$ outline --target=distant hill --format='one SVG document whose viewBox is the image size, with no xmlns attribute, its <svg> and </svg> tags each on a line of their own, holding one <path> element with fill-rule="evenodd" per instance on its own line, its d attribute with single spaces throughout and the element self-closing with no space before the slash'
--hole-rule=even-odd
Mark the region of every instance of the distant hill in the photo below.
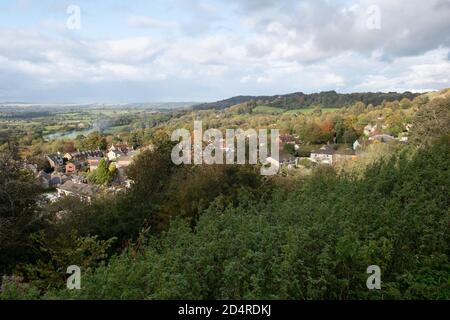
<svg viewBox="0 0 450 320">
<path fill-rule="evenodd" d="M 246 102 L 253 101 L 258 105 L 266 105 L 266 106 L 282 108 L 287 110 L 307 108 L 315 106 L 319 106 L 323 108 L 338 108 L 347 106 L 359 102 L 367 104 L 379 105 L 384 101 L 399 101 L 404 98 L 413 99 L 421 94 L 417 93 L 407 92 L 401 93 L 391 92 L 387 93 L 379 92 L 375 92 L 342 94 L 334 91 L 327 91 L 325 92 L 306 94 L 300 92 L 282 95 L 266 96 L 238 96 L 215 102 L 195 105 L 191 108 L 198 110 L 215 109 L 224 109 L 234 105 Z"/>
</svg>

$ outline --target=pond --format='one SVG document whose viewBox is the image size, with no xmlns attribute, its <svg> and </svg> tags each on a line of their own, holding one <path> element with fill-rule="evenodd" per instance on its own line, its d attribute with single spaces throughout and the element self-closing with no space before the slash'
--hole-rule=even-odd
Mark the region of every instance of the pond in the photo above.
<svg viewBox="0 0 450 320">
<path fill-rule="evenodd" d="M 73 130 L 62 132 L 58 132 L 50 134 L 45 136 L 46 141 L 51 141 L 57 139 L 74 139 L 79 135 L 83 135 L 85 136 L 94 131 L 94 127 L 89 129 L 81 130 Z"/>
</svg>

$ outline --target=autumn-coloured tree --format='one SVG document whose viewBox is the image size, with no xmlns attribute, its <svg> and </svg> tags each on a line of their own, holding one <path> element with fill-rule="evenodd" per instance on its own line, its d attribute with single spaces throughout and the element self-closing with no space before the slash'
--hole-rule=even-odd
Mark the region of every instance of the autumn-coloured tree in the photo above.
<svg viewBox="0 0 450 320">
<path fill-rule="evenodd" d="M 75 144 L 75 142 L 73 141 L 65 141 L 64 144 L 63 149 L 63 153 L 68 153 L 76 151 Z"/>
</svg>

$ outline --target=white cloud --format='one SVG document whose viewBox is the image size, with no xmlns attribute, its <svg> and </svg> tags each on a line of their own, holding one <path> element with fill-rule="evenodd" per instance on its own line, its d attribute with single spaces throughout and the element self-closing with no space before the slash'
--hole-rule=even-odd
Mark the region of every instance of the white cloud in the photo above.
<svg viewBox="0 0 450 320">
<path fill-rule="evenodd" d="M 247 83 L 251 80 L 251 76 L 249 75 L 245 75 L 247 76 L 243 76 L 240 80 L 241 83 Z"/>
<path fill-rule="evenodd" d="M 447 49 L 437 49 L 429 52 L 421 56 L 398 58 L 390 63 L 384 63 L 383 69 L 378 71 L 374 70 L 370 73 L 366 71 L 366 76 L 362 82 L 354 87 L 358 90 L 403 91 L 423 91 L 440 88 L 450 87 L 450 61 L 446 59 Z"/>
<path fill-rule="evenodd" d="M 330 74 L 326 74 L 323 80 L 328 85 L 333 85 L 339 88 L 343 86 L 344 86 L 345 82 L 344 78 L 340 76 L 333 73 L 328 73 Z"/>
<path fill-rule="evenodd" d="M 145 16 L 130 16 L 127 21 L 130 26 L 140 28 L 163 28 L 161 29 L 170 28 L 174 28 L 178 27 L 178 26 L 177 22 L 173 21 L 168 21 L 160 20 L 152 18 Z"/>
<path fill-rule="evenodd" d="M 355 3 L 350 3 L 321 0 L 306 0 L 301 2 L 293 1 L 236 1 L 243 9 L 243 19 L 247 26 L 257 31 L 260 35 L 267 36 L 277 33 L 279 41 L 287 40 L 290 31 L 292 35 L 301 36 L 298 42 L 291 44 L 298 48 L 302 48 L 304 42 L 310 40 L 310 47 L 319 49 L 317 59 L 324 58 L 324 52 L 328 56 L 335 56 L 338 52 L 353 51 L 366 54 L 378 49 L 382 50 L 385 56 L 394 57 L 420 54 L 437 48 L 442 45 L 450 46 L 450 35 L 445 31 L 450 29 L 450 6 L 446 0 L 439 0 L 423 1 L 419 0 L 403 1 L 379 0 L 365 0 Z M 367 28 L 367 22 L 371 17 L 366 10 L 372 6 L 380 8 L 380 30 Z"/>
<path fill-rule="evenodd" d="M 261 76 L 257 78 L 256 81 L 258 83 L 268 83 L 272 82 L 272 79 L 266 76 Z"/>
<path fill-rule="evenodd" d="M 79 90 L 95 99 L 97 92 L 102 91 L 102 96 L 123 94 L 124 99 L 135 100 L 137 96 L 154 100 L 158 97 L 178 95 L 181 100 L 188 100 L 192 97 L 211 99 L 225 98 L 237 94 L 273 94 L 300 91 L 306 92 L 336 89 L 342 91 L 384 91 L 434 89 L 449 87 L 450 63 L 449 59 L 450 37 L 450 8 L 444 0 L 418 1 L 363 0 L 359 2 L 333 2 L 324 0 L 284 1 L 248 0 L 232 2 L 235 10 L 230 10 L 228 18 L 221 15 L 219 5 L 205 2 L 183 2 L 183 17 L 174 16 L 164 19 L 126 13 L 125 23 L 133 30 L 127 34 L 90 37 L 61 32 L 61 21 L 48 19 L 39 23 L 45 29 L 5 28 L 0 31 L 0 101 L 12 95 L 7 92 L 15 92 L 31 99 L 39 92 L 61 96 L 70 96 Z M 373 3 L 381 8 L 381 30 L 368 30 L 366 24 L 366 8 Z M 52 87 L 54 91 L 42 90 L 43 86 Z M 232 6 L 227 1 L 222 6 Z"/>
<path fill-rule="evenodd" d="M 137 63 L 154 59 L 158 52 L 164 49 L 164 45 L 148 37 L 139 37 L 135 38 L 129 38 L 113 40 L 101 41 L 87 44 L 90 46 L 91 54 L 99 59 L 113 61 L 122 62 Z"/>
</svg>

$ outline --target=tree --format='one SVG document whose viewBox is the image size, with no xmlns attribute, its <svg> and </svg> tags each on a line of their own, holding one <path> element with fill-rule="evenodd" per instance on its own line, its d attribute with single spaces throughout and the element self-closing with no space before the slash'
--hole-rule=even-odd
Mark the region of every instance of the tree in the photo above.
<svg viewBox="0 0 450 320">
<path fill-rule="evenodd" d="M 0 269 L 3 272 L 9 272 L 16 264 L 29 261 L 35 253 L 31 245 L 30 233 L 36 231 L 45 224 L 44 220 L 37 206 L 38 197 L 42 191 L 35 179 L 31 171 L 21 169 L 18 161 L 14 160 L 11 154 L 7 153 L 0 153 Z"/>
<path fill-rule="evenodd" d="M 107 148 L 107 143 L 105 137 L 103 137 L 100 133 L 96 131 L 89 134 L 86 138 L 83 143 L 83 144 L 86 149 L 96 150 L 94 149 L 106 150 Z"/>
<path fill-rule="evenodd" d="M 401 114 L 397 113 L 396 113 L 392 115 L 386 120 L 386 124 L 388 125 L 388 133 L 394 136 L 398 136 L 403 131 L 405 123 L 404 124 L 404 119 Z"/>
<path fill-rule="evenodd" d="M 143 137 L 142 130 L 140 131 L 134 130 L 136 131 L 131 132 L 131 133 L 128 139 L 129 144 L 134 148 L 138 148 L 138 147 L 142 146 L 143 140 L 142 135 Z"/>
<path fill-rule="evenodd" d="M 359 101 L 360 102 L 355 103 L 352 109 L 353 113 L 357 115 L 363 113 L 365 111 L 366 107 L 364 103 Z"/>
<path fill-rule="evenodd" d="M 268 193 L 271 189 L 271 183 L 263 180 L 258 168 L 250 165 L 245 166 L 239 165 L 219 165 L 197 166 L 184 166 L 173 175 L 167 190 L 167 196 L 162 206 L 162 210 L 172 219 L 177 215 L 187 219 L 193 227 L 201 215 L 211 204 L 215 199 L 219 197 L 222 204 L 233 205 L 238 205 L 239 195 L 242 193 L 248 192 L 252 197 L 259 198 L 266 192 Z"/>
<path fill-rule="evenodd" d="M 303 128 L 300 135 L 302 139 L 303 140 L 308 143 L 318 143 L 327 142 L 325 141 L 323 132 L 321 128 L 318 124 L 314 122 L 311 122 L 306 125 Z"/>
<path fill-rule="evenodd" d="M 116 173 L 116 167 L 113 163 L 109 164 L 106 159 L 102 158 L 99 162 L 97 169 L 90 174 L 89 179 L 91 181 L 94 183 L 101 185 L 107 185 L 112 182 Z"/>
<path fill-rule="evenodd" d="M 295 149 L 295 145 L 293 144 L 287 143 L 283 145 L 283 151 L 286 153 L 291 155 L 295 155 L 296 151 Z"/>
<path fill-rule="evenodd" d="M 358 137 L 357 133 L 352 129 L 346 129 L 343 134 L 342 137 L 342 142 L 345 143 L 353 143 Z"/>
<path fill-rule="evenodd" d="M 327 119 L 325 119 L 320 125 L 322 131 L 322 135 L 321 139 L 325 141 L 331 141 L 332 138 L 334 133 L 333 128 L 333 124 L 331 120 Z"/>
<path fill-rule="evenodd" d="M 63 149 L 63 153 L 70 153 L 75 151 L 76 150 L 75 145 L 76 144 L 72 141 L 65 141 L 64 144 Z"/>
<path fill-rule="evenodd" d="M 75 139 L 75 148 L 81 150 L 87 149 L 86 146 L 86 137 L 84 135 L 80 134 L 81 135 L 77 135 Z"/>
<path fill-rule="evenodd" d="M 171 150 L 175 144 L 167 139 L 167 135 L 161 135 L 161 139 L 156 142 L 153 149 L 144 151 L 140 154 L 137 157 L 127 169 L 126 173 L 133 182 L 131 189 L 127 195 L 122 200 L 120 210 L 134 212 L 134 216 L 129 220 L 133 222 L 135 227 L 134 236 L 138 232 L 140 227 L 144 225 L 148 225 L 152 226 L 155 232 L 161 231 L 167 226 L 168 220 L 168 216 L 161 215 L 160 209 L 166 199 L 166 195 L 170 181 L 170 177 L 175 173 L 178 168 L 173 163 L 171 159 Z"/>
<path fill-rule="evenodd" d="M 412 104 L 412 102 L 407 98 L 403 98 L 399 103 L 400 107 L 403 109 L 407 109 L 411 108 Z"/>
<path fill-rule="evenodd" d="M 410 133 L 410 139 L 414 144 L 423 146 L 432 142 L 450 131 L 450 96 L 443 98 L 439 97 L 432 100 L 419 108 L 419 110 L 415 115 L 412 122 L 412 127 Z"/>
<path fill-rule="evenodd" d="M 64 140 L 60 139 L 54 139 L 56 140 L 51 141 L 49 145 L 49 151 L 52 153 L 62 152 L 64 147 Z"/>
<path fill-rule="evenodd" d="M 45 231 L 43 230 L 32 235 L 32 239 L 40 251 L 40 256 L 36 263 L 24 265 L 24 272 L 26 279 L 32 283 L 32 285 L 42 291 L 52 289 L 60 289 L 65 287 L 67 275 L 66 272 L 68 266 L 73 265 L 79 266 L 85 273 L 90 271 L 108 257 L 107 252 L 111 245 L 117 239 L 113 238 L 106 240 L 98 240 L 96 236 L 92 236 L 80 237 L 74 229 L 67 234 L 58 234 L 56 237 L 47 235 Z"/>
</svg>

